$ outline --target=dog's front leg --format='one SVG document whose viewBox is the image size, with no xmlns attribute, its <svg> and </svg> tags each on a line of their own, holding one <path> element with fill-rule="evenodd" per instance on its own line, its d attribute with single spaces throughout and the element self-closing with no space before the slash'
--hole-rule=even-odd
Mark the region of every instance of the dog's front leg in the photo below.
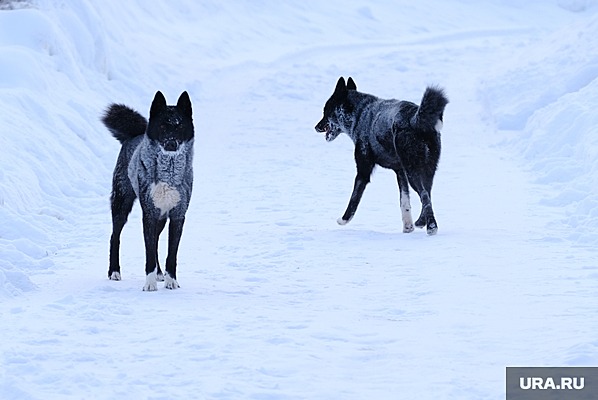
<svg viewBox="0 0 598 400">
<path fill-rule="evenodd" d="M 157 277 L 157 281 L 161 282 L 164 281 L 164 275 L 160 267 L 160 263 L 159 259 L 158 248 L 159 238 L 166 224 L 167 220 L 167 218 L 162 218 L 164 219 L 159 220 L 157 227 L 156 242 L 156 263 Z"/>
<path fill-rule="evenodd" d="M 367 185 L 370 181 L 371 174 L 374 168 L 374 164 L 367 153 L 363 153 L 359 150 L 359 146 L 356 146 L 355 157 L 357 168 L 357 174 L 355 179 L 353 191 L 347 208 L 343 216 L 336 221 L 340 225 L 344 225 L 350 222 L 356 211 L 362 196 Z"/>
<path fill-rule="evenodd" d="M 177 255 L 185 218 L 178 218 L 176 219 L 170 219 L 169 230 L 168 253 L 166 261 L 166 273 L 164 277 L 165 283 L 165 288 L 170 289 L 176 289 L 180 287 L 177 281 L 176 273 L 177 261 Z"/>
<path fill-rule="evenodd" d="M 146 282 L 143 288 L 143 291 L 157 291 L 157 274 L 156 270 L 157 260 L 157 246 L 158 224 L 158 218 L 151 213 L 147 212 L 143 212 L 143 227 L 146 256 L 146 263 L 145 267 L 146 277 Z"/>
</svg>

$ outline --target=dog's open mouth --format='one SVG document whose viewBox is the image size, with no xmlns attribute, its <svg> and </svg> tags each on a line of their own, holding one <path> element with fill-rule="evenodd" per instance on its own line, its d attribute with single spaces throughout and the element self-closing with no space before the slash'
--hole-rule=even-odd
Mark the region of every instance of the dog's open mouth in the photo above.
<svg viewBox="0 0 598 400">
<path fill-rule="evenodd" d="M 329 142 L 335 139 L 337 135 L 338 134 L 334 132 L 330 123 L 324 123 L 322 122 L 317 125 L 316 126 L 316 131 L 320 133 L 325 133 L 325 140 Z"/>
<path fill-rule="evenodd" d="M 325 137 L 327 141 L 330 139 L 331 135 L 331 128 L 329 124 L 323 124 L 325 125 L 317 126 L 317 131 L 321 133 L 325 133 Z"/>
</svg>

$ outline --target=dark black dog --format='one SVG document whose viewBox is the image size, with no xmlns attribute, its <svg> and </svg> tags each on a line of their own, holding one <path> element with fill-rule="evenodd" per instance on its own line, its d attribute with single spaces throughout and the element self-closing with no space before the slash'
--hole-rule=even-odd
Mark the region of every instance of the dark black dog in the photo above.
<svg viewBox="0 0 598 400">
<path fill-rule="evenodd" d="M 345 213 L 337 222 L 342 225 L 347 224 L 353 217 L 375 165 L 391 169 L 396 172 L 400 194 L 400 203 L 403 225 L 403 232 L 410 232 L 414 230 L 410 209 L 409 184 L 418 194 L 422 203 L 421 215 L 415 223 L 416 227 L 427 227 L 427 234 L 434 235 L 438 229 L 431 203 L 431 190 L 439 159 L 441 146 L 440 139 L 444 110 L 448 101 L 442 89 L 435 87 L 428 87 L 423 96 L 420 106 L 407 101 L 385 100 L 358 91 L 352 77 L 347 82 L 341 77 L 338 81 L 334 92 L 324 106 L 323 117 L 314 128 L 319 132 L 326 133 L 326 141 L 332 141 L 343 131 L 354 141 L 357 172 L 352 195 Z"/>
<path fill-rule="evenodd" d="M 187 92 L 183 92 L 179 98 L 176 106 L 167 106 L 165 99 L 161 92 L 157 92 L 151 106 L 149 123 L 143 116 L 126 106 L 118 104 L 111 104 L 101 120 L 122 145 L 114 172 L 111 200 L 113 231 L 110 242 L 110 261 L 108 275 L 111 280 L 121 280 L 119 257 L 120 235 L 136 198 L 139 198 L 143 214 L 143 228 L 146 253 L 146 282 L 142 290 L 149 291 L 157 291 L 157 281 L 165 280 L 165 287 L 169 289 L 179 288 L 176 272 L 178 248 L 192 191 L 193 175 L 192 165 L 193 159 L 194 128 L 192 118 L 192 106 Z M 163 275 L 158 262 L 158 239 L 168 219 L 170 219 L 169 230 L 168 253 L 166 260 L 166 274 Z"/>
</svg>

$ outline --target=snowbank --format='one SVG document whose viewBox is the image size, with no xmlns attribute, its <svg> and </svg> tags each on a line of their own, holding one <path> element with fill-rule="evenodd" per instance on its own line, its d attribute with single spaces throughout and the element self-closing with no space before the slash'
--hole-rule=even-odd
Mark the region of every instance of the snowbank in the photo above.
<svg viewBox="0 0 598 400">
<path fill-rule="evenodd" d="M 72 240 L 67 233 L 74 229 L 78 214 L 82 213 L 89 198 L 106 196 L 97 186 L 89 184 L 99 172 L 105 172 L 100 156 L 105 148 L 93 127 L 96 112 L 90 108 L 96 102 L 88 100 L 88 78 L 102 73 L 97 60 L 102 58 L 103 47 L 101 37 L 91 35 L 82 19 L 89 10 L 81 4 L 76 11 L 63 10 L 59 19 L 37 8 L 24 8 L 0 12 L 0 102 L 3 107 L 0 138 L 1 158 L 0 181 L 0 296 L 34 288 L 27 275 L 38 271 L 46 271 L 53 265 L 49 255 Z"/>
<path fill-rule="evenodd" d="M 595 227 L 598 220 L 598 114 L 596 110 L 598 97 L 598 15 L 586 21 L 569 26 L 538 41 L 534 41 L 506 62 L 509 66 L 486 81 L 481 92 L 487 111 L 493 118 L 499 130 L 509 131 L 513 138 L 507 144 L 524 158 L 526 166 L 537 175 L 537 182 L 546 186 L 551 193 L 542 203 L 563 209 L 561 221 L 569 228 L 568 238 L 580 244 L 595 245 L 598 241 L 598 232 Z M 568 3 L 569 8 L 577 9 L 580 2 Z"/>
</svg>

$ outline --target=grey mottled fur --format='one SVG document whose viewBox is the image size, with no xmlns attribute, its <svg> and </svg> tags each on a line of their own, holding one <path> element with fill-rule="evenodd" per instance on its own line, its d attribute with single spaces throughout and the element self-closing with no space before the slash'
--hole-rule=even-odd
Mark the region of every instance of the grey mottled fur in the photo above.
<svg viewBox="0 0 598 400">
<path fill-rule="evenodd" d="M 427 87 L 419 106 L 411 102 L 395 100 L 385 100 L 369 94 L 359 92 L 353 79 L 349 78 L 346 84 L 342 76 L 338 81 L 334 92 L 324 106 L 323 117 L 315 127 L 316 131 L 325 133 L 326 140 L 331 142 L 343 131 L 351 138 L 355 145 L 355 159 L 357 167 L 357 174 L 349 204 L 344 214 L 337 222 L 342 225 L 348 223 L 353 217 L 374 167 L 378 165 L 395 171 L 399 187 L 404 232 L 410 232 L 414 230 L 410 210 L 409 185 L 419 194 L 422 204 L 422 212 L 414 226 L 427 227 L 428 234 L 436 234 L 437 225 L 432 208 L 431 199 L 431 189 L 440 154 L 440 132 L 445 107 L 448 101 L 442 89 L 435 87 Z"/>
<path fill-rule="evenodd" d="M 113 280 L 121 280 L 119 257 L 120 235 L 136 198 L 139 198 L 143 214 L 143 227 L 146 252 L 146 283 L 143 289 L 150 291 L 157 290 L 157 280 L 165 280 L 165 288 L 174 289 L 179 287 L 176 274 L 176 259 L 186 213 L 192 193 L 193 177 L 193 153 L 194 133 L 191 102 L 187 93 L 181 94 L 176 106 L 167 106 L 165 99 L 161 92 L 157 92 L 151 106 L 149 121 L 135 111 L 124 105 L 114 104 L 110 105 L 102 119 L 115 138 L 122 142 L 122 146 L 113 175 L 113 187 L 111 199 L 113 227 L 110 249 L 110 263 L 108 273 L 109 278 Z M 164 276 L 160 268 L 157 251 L 159 236 L 166 224 L 170 219 L 168 253 Z"/>
</svg>

